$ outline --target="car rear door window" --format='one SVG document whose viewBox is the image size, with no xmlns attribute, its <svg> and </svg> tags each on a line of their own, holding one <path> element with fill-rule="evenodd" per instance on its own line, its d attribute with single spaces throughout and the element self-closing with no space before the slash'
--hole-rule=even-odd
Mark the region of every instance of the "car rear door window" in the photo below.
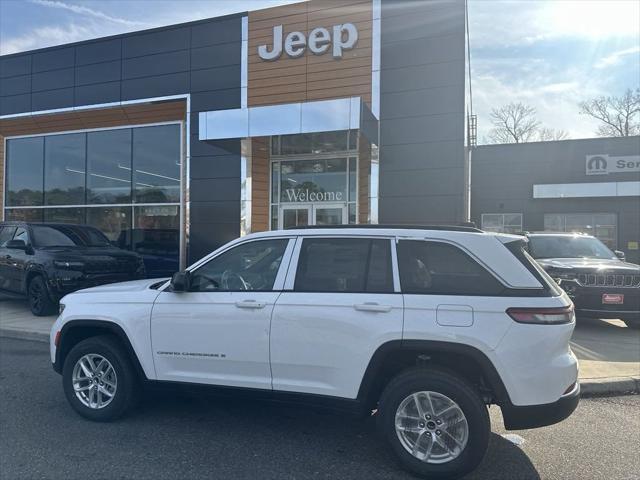
<svg viewBox="0 0 640 480">
<path fill-rule="evenodd" d="M 390 250 L 390 241 L 386 239 L 348 238 L 305 238 L 302 244 L 298 263 L 294 290 L 303 292 L 393 293 L 393 277 Z"/>
<path fill-rule="evenodd" d="M 403 240 L 398 243 L 398 256 L 401 286 L 403 293 L 414 294 L 463 295 L 500 295 L 504 290 L 504 286 L 491 274 L 470 256 L 456 246 L 440 242 Z"/>
</svg>

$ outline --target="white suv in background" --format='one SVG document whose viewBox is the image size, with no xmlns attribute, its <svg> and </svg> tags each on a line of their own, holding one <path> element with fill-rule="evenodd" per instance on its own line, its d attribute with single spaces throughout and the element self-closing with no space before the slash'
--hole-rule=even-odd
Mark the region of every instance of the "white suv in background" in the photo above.
<svg viewBox="0 0 640 480">
<path fill-rule="evenodd" d="M 405 468 L 430 478 L 458 477 L 478 466 L 488 446 L 490 427 L 487 405 L 500 405 L 506 429 L 532 428 L 557 423 L 571 414 L 579 401 L 578 365 L 568 345 L 575 324 L 572 302 L 524 251 L 524 237 L 491 234 L 465 227 L 392 228 L 372 226 L 274 231 L 249 235 L 227 244 L 168 281 L 148 280 L 101 286 L 65 296 L 61 313 L 51 331 L 51 357 L 55 370 L 62 374 L 64 391 L 72 407 L 83 416 L 101 422 L 119 417 L 132 405 L 143 382 L 165 382 L 251 389 L 289 400 L 331 401 L 366 412 L 376 411 L 380 430 Z"/>
</svg>

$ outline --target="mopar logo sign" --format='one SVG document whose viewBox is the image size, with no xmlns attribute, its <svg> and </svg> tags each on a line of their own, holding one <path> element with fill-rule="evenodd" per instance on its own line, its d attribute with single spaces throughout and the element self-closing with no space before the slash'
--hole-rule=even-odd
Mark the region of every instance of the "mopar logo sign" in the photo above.
<svg viewBox="0 0 640 480">
<path fill-rule="evenodd" d="M 614 173 L 625 173 L 640 172 L 640 155 L 620 156 L 613 156 L 605 154 L 601 155 L 586 155 L 586 175 L 600 175 Z"/>
</svg>

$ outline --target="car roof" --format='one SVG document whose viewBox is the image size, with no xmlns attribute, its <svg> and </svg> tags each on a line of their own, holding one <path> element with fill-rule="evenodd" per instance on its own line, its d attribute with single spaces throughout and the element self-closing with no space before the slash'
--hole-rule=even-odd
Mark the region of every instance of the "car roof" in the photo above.
<svg viewBox="0 0 640 480">
<path fill-rule="evenodd" d="M 594 236 L 581 232 L 534 232 L 526 234 L 530 237 L 537 236 L 552 236 L 573 237 L 577 236 L 584 237 L 592 237 Z"/>
</svg>

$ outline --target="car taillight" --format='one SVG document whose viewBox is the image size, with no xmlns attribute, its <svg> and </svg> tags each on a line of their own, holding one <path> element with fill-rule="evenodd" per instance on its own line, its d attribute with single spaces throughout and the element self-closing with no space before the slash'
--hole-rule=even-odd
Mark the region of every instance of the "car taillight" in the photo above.
<svg viewBox="0 0 640 480">
<path fill-rule="evenodd" d="M 60 338 L 61 334 L 61 331 L 57 331 L 55 335 L 54 342 L 55 347 L 58 347 L 59 345 Z"/>
<path fill-rule="evenodd" d="M 572 304 L 571 306 L 558 308 L 524 308 L 516 307 L 507 309 L 506 313 L 518 323 L 531 324 L 562 324 L 571 323 L 574 319 L 574 312 Z"/>
</svg>

